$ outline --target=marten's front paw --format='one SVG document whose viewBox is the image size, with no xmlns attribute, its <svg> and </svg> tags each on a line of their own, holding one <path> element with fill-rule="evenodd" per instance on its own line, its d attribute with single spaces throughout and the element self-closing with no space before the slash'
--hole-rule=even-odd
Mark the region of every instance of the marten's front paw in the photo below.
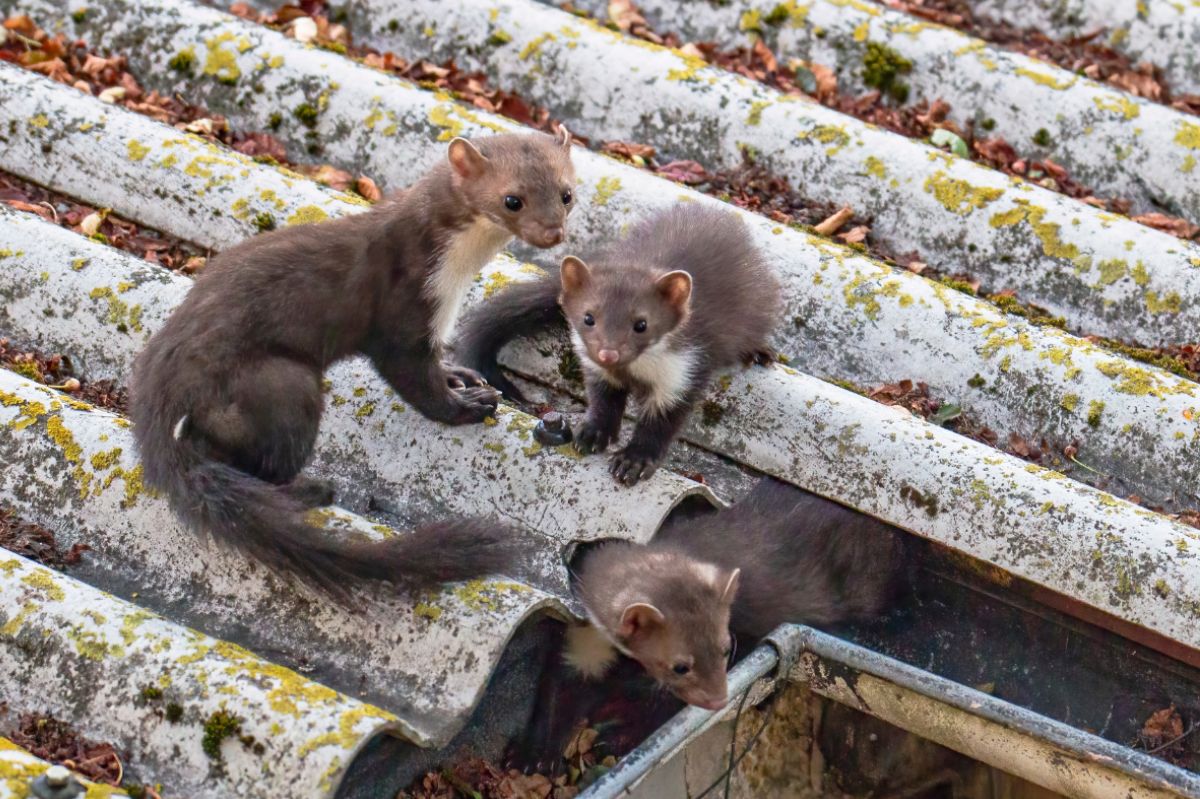
<svg viewBox="0 0 1200 799">
<path fill-rule="evenodd" d="M 585 455 L 602 452 L 608 447 L 614 437 L 612 434 L 589 421 L 585 420 L 574 435 L 574 445 L 577 451 Z"/>
<path fill-rule="evenodd" d="M 454 422 L 458 424 L 466 424 L 482 422 L 486 418 L 494 414 L 499 403 L 499 393 L 489 386 L 474 387 L 458 389 L 451 392 L 455 399 L 457 407 Z"/>
<path fill-rule="evenodd" d="M 469 387 L 478 387 L 488 385 L 488 381 L 482 374 L 466 367 L 455 365 L 446 365 L 444 369 L 446 373 L 448 387 L 452 389 L 461 389 Z"/>
<path fill-rule="evenodd" d="M 632 486 L 641 480 L 647 479 L 657 470 L 660 458 L 657 453 L 646 450 L 631 444 L 614 455 L 611 461 L 610 471 L 619 482 L 627 486 Z"/>
<path fill-rule="evenodd" d="M 757 365 L 763 367 L 770 367 L 778 362 L 778 354 L 772 349 L 768 347 L 764 347 L 753 351 L 743 354 L 742 359 L 743 364 L 748 367 L 753 365 Z"/>
</svg>

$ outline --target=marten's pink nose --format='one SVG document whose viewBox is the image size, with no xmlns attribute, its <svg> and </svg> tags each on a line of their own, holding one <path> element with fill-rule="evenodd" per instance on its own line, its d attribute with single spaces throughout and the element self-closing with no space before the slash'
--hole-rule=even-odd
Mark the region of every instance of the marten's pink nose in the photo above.
<svg viewBox="0 0 1200 799">
<path fill-rule="evenodd" d="M 604 366 L 614 365 L 619 359 L 619 355 L 618 351 L 611 349 L 600 349 L 597 354 L 597 359 L 600 364 Z"/>
<path fill-rule="evenodd" d="M 707 697 L 701 700 L 690 702 L 704 709 L 713 711 L 720 710 L 726 706 L 727 702 L 727 696 L 723 696 L 717 699 L 713 699 Z"/>
<path fill-rule="evenodd" d="M 552 247 L 562 242 L 564 238 L 564 228 L 560 226 L 556 227 L 543 230 L 541 246 L 547 248 Z"/>
</svg>

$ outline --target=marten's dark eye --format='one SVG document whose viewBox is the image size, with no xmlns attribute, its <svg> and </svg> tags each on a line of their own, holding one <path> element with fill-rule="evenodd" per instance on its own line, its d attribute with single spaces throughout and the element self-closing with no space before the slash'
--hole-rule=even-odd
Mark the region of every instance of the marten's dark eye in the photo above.
<svg viewBox="0 0 1200 799">
<path fill-rule="evenodd" d="M 514 195 L 507 195 L 504 199 L 505 206 L 509 211 L 516 212 L 520 211 L 523 206 L 523 201 L 518 197 Z"/>
<path fill-rule="evenodd" d="M 594 316 L 590 313 L 586 313 L 583 318 L 584 324 L 588 326 L 594 326 L 595 322 Z"/>
<path fill-rule="evenodd" d="M 638 333 L 644 333 L 647 329 L 647 320 L 636 320 L 633 326 L 634 331 Z"/>
<path fill-rule="evenodd" d="M 561 197 L 563 205 L 568 205 L 572 202 L 573 196 L 571 190 L 568 189 L 563 191 Z"/>
<path fill-rule="evenodd" d="M 674 665 L 673 669 L 674 673 L 681 676 L 686 675 L 690 672 L 690 668 L 687 664 L 679 663 Z"/>
</svg>

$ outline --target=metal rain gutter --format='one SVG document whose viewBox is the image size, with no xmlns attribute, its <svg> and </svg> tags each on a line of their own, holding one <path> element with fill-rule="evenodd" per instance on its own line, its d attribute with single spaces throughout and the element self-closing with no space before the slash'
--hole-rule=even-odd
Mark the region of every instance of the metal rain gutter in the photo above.
<svg viewBox="0 0 1200 799">
<path fill-rule="evenodd" d="M 615 799 L 630 794 L 640 780 L 687 747 L 712 725 L 731 716 L 740 696 L 748 690 L 764 693 L 773 690 L 780 680 L 807 683 L 814 693 L 865 713 L 1060 794 L 1083 799 L 1200 797 L 1200 776 L 1144 754 L 803 625 L 784 625 L 729 673 L 731 706 L 716 713 L 693 707 L 685 708 L 584 792 L 577 799 Z"/>
</svg>

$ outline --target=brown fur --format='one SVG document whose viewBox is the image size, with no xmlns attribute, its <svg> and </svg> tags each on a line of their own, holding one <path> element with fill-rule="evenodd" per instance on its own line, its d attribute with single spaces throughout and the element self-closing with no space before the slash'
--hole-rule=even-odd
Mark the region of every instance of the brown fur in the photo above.
<svg viewBox="0 0 1200 799">
<path fill-rule="evenodd" d="M 427 417 L 450 424 L 476 423 L 493 411 L 499 397 L 475 372 L 442 364 L 442 342 L 434 320 L 451 318 L 460 288 L 513 234 L 542 247 L 560 242 L 571 202 L 563 202 L 574 181 L 568 145 L 541 134 L 452 141 L 448 157 L 414 185 L 365 213 L 318 224 L 286 228 L 248 240 L 214 257 L 182 304 L 149 343 L 135 367 L 132 415 L 148 483 L 167 492 L 176 511 L 192 524 L 279 567 L 296 571 L 327 587 L 344 585 L 351 577 L 442 577 L 440 564 L 402 563 L 415 546 L 404 537 L 372 545 L 341 548 L 301 520 L 303 507 L 329 500 L 327 493 L 296 477 L 310 459 L 322 410 L 321 376 L 332 363 L 356 353 L 364 354 L 399 395 Z M 507 194 L 521 197 L 524 207 L 514 214 L 503 202 Z M 446 275 L 451 266 L 468 274 Z M 464 562 L 458 572 L 476 571 Z"/>
<path fill-rule="evenodd" d="M 641 222 L 623 240 L 589 263 L 568 256 L 558 272 L 530 284 L 514 286 L 475 312 L 465 323 L 456 349 L 465 363 L 495 381 L 508 393 L 514 390 L 496 366 L 496 355 L 504 342 L 555 320 L 558 306 L 571 329 L 587 377 L 588 415 L 576 435 L 576 444 L 583 453 L 604 451 L 617 438 L 628 397 L 631 392 L 642 404 L 639 418 L 629 443 L 612 458 L 612 473 L 629 486 L 653 473 L 715 373 L 741 362 L 770 362 L 767 340 L 780 308 L 780 286 L 754 245 L 744 223 L 731 212 L 696 204 L 681 204 Z M 641 333 L 634 326 L 645 322 Z"/>
<path fill-rule="evenodd" d="M 584 555 L 576 571 L 576 593 L 604 634 L 686 702 L 694 694 L 676 689 L 672 674 L 661 667 L 671 661 L 693 662 L 695 684 L 724 686 L 728 632 L 758 638 L 784 623 L 829 625 L 873 619 L 884 613 L 905 581 L 909 560 L 905 534 L 889 525 L 774 479 L 765 478 L 752 492 L 729 510 L 669 523 L 648 546 L 624 542 L 607 543 Z M 640 638 L 622 638 L 619 613 L 635 601 L 654 605 L 663 620 Z M 732 597 L 721 589 L 735 570 L 739 574 Z"/>
<path fill-rule="evenodd" d="M 588 554 L 580 568 L 576 589 L 594 627 L 619 650 L 637 660 L 655 680 L 687 703 L 720 708 L 726 701 L 726 665 L 731 645 L 729 630 L 730 609 L 740 581 L 736 569 L 726 570 L 707 568 L 702 578 L 693 569 L 695 562 L 682 553 L 622 543 L 606 543 Z"/>
</svg>

